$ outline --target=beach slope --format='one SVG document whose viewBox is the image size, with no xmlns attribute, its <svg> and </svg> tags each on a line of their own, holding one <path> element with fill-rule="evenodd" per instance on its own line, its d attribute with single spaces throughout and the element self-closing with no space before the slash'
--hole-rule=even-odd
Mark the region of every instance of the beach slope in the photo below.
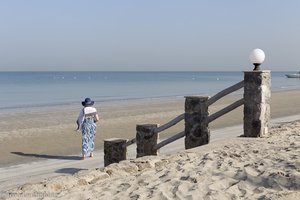
<svg viewBox="0 0 300 200">
<path fill-rule="evenodd" d="M 38 195 L 42 199 L 297 199 L 300 194 L 300 120 L 288 123 L 284 123 L 271 128 L 271 138 L 236 138 L 229 140 L 222 140 L 189 150 L 185 150 L 173 155 L 148 156 L 133 160 L 127 160 L 101 169 L 83 170 L 71 175 L 60 176 L 36 183 L 29 183 L 6 192 L 6 199 L 19 199 L 31 195 Z"/>
</svg>

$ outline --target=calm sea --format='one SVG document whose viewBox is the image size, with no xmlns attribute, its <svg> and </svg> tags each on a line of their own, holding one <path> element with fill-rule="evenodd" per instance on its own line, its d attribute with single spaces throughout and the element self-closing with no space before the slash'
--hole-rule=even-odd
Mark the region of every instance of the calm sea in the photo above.
<svg viewBox="0 0 300 200">
<path fill-rule="evenodd" d="M 5 110 L 13 108 L 33 107 L 55 105 L 76 103 L 80 102 L 86 97 L 90 97 L 98 102 L 102 102 L 117 101 L 135 99 L 160 98 L 169 97 L 181 97 L 187 95 L 212 95 L 242 80 L 243 78 L 243 72 L 0 72 L 0 110 Z M 272 90 L 293 89 L 300 89 L 300 79 L 288 79 L 283 75 L 289 72 L 272 72 Z"/>
</svg>

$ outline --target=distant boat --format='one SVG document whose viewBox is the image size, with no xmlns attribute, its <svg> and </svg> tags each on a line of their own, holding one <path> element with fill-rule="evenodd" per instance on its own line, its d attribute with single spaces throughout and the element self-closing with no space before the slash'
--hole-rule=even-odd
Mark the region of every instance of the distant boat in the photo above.
<svg viewBox="0 0 300 200">
<path fill-rule="evenodd" d="M 300 78 L 300 70 L 298 73 L 292 74 L 287 74 L 285 75 L 289 78 Z"/>
</svg>

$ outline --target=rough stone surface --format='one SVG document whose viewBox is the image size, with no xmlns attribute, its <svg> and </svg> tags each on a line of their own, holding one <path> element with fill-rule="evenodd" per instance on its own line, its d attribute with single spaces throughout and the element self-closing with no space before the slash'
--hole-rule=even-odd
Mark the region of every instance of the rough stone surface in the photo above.
<svg viewBox="0 0 300 200">
<path fill-rule="evenodd" d="M 249 72 L 244 72 L 244 102 L 244 136 L 249 137 L 268 137 L 269 135 L 270 105 L 271 95 L 270 87 L 271 83 L 271 75 L 270 71 L 251 71 Z"/>
<path fill-rule="evenodd" d="M 206 144 L 208 144 L 210 139 L 210 132 L 208 124 L 208 115 L 209 115 L 207 102 L 208 98 L 209 97 L 201 97 L 193 96 L 191 97 L 186 97 L 185 106 L 185 149 L 189 149 L 192 148 Z"/>
<path fill-rule="evenodd" d="M 145 124 L 141 125 L 137 125 L 136 128 L 137 133 L 136 134 L 137 153 L 137 157 L 140 157 L 150 155 L 157 155 L 157 150 L 154 150 L 153 147 L 157 144 L 159 139 L 158 134 L 154 132 L 154 129 L 158 127 L 158 124 Z"/>
<path fill-rule="evenodd" d="M 127 139 L 113 138 L 112 139 L 108 139 L 104 140 L 104 166 L 108 166 L 108 165 L 113 163 L 117 163 L 123 160 L 126 160 L 127 152 L 127 147 L 123 147 L 123 146 L 127 141 Z"/>
</svg>

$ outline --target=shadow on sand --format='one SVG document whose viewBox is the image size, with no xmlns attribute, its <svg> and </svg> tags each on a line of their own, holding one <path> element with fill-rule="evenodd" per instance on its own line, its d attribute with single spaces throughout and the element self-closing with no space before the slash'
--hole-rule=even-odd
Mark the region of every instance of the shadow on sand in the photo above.
<svg viewBox="0 0 300 200">
<path fill-rule="evenodd" d="M 88 169 L 73 168 L 61 168 L 63 169 L 59 169 L 54 172 L 58 173 L 71 174 L 72 175 L 78 172 L 83 170 L 87 170 Z"/>
<path fill-rule="evenodd" d="M 79 156 L 65 156 L 55 155 L 39 154 L 32 154 L 20 152 L 10 152 L 13 154 L 26 157 L 45 158 L 43 159 L 53 159 L 70 160 L 81 160 L 81 157 Z"/>
</svg>

